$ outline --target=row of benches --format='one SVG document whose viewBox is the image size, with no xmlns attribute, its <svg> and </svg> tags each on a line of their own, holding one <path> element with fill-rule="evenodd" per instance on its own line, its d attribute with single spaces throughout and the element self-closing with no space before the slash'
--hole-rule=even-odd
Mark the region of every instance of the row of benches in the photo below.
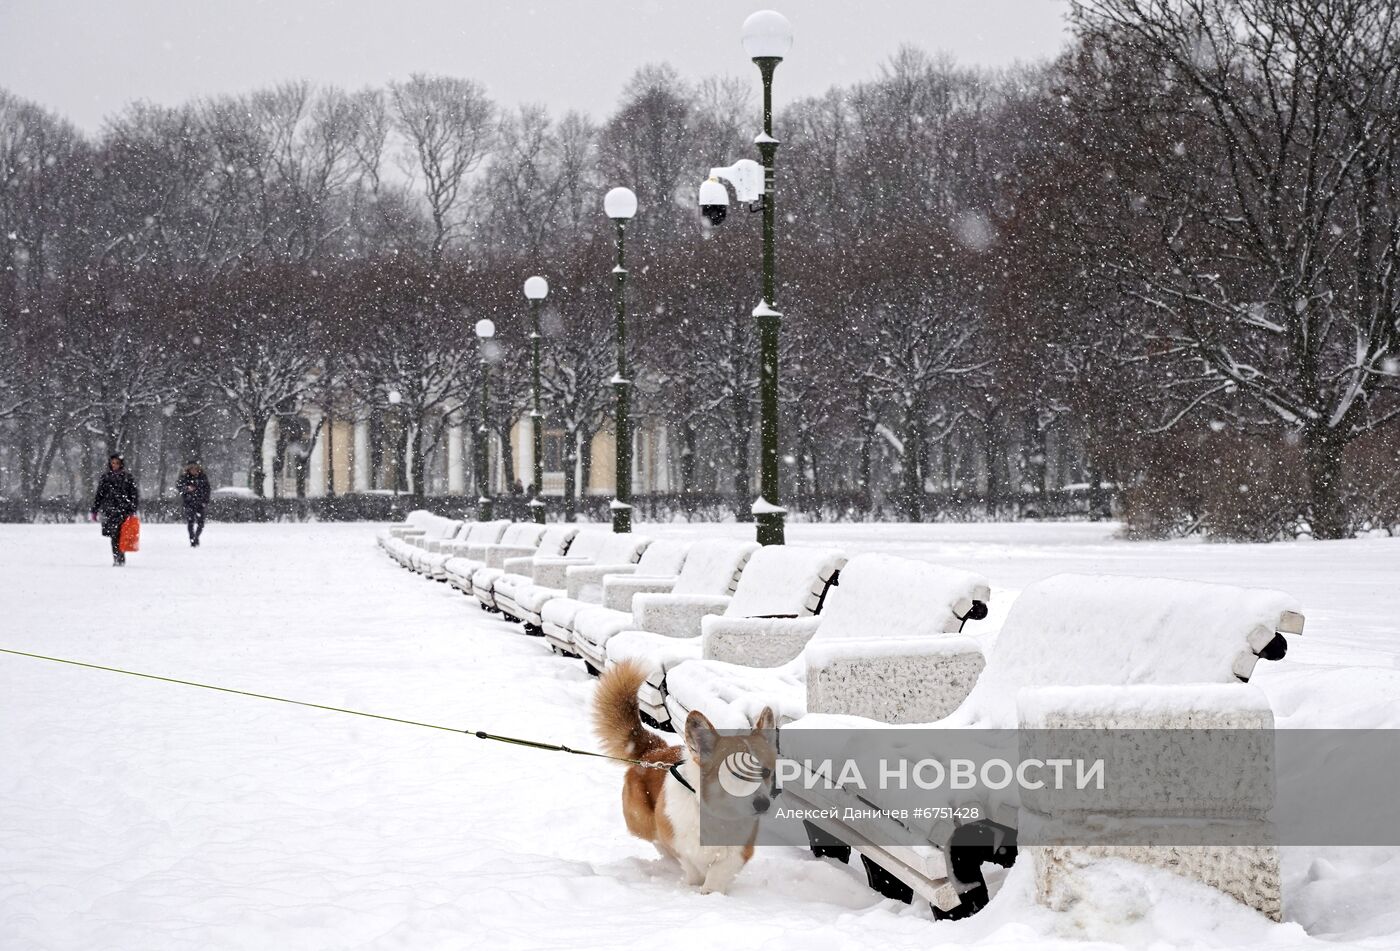
<svg viewBox="0 0 1400 951">
<path fill-rule="evenodd" d="M 987 616 L 989 583 L 974 572 L 880 554 L 846 555 L 835 549 L 714 540 L 683 543 L 563 525 L 458 522 L 417 511 L 379 536 L 380 545 L 402 565 L 468 593 L 486 610 L 520 622 L 559 655 L 581 658 L 591 674 L 628 659 L 648 670 L 641 706 L 652 725 L 667 729 L 698 709 L 721 728 L 745 728 L 766 705 L 791 729 L 882 728 L 896 725 L 1013 730 L 1050 724 L 1145 728 L 1186 724 L 1272 729 L 1268 703 L 1247 682 L 1258 660 L 1283 657 L 1287 633 L 1301 634 L 1304 620 L 1292 598 L 1280 592 L 1162 579 L 1058 575 L 1025 588 L 1012 604 L 989 652 L 963 626 Z M 818 854 L 860 854 L 872 886 L 893 897 L 925 897 L 941 917 L 972 914 L 988 901 L 982 861 L 1008 864 L 1016 856 L 1016 828 L 1045 803 L 1023 803 L 1010 793 L 974 823 L 938 822 L 894 829 L 878 814 L 859 819 L 821 818 L 807 828 Z M 1037 886 L 1047 904 L 1073 901 L 1077 870 L 1100 853 L 1163 866 L 1214 885 L 1276 919 L 1281 915 L 1276 851 L 1270 848 L 1048 847 L 1033 848 Z M 1251 789 L 1198 809 L 1190 818 L 1267 826 L 1268 804 Z M 823 816 L 853 803 L 870 804 L 870 791 L 839 790 L 806 803 Z M 1151 807 L 1138 804 L 1133 819 L 1152 819 Z"/>
</svg>

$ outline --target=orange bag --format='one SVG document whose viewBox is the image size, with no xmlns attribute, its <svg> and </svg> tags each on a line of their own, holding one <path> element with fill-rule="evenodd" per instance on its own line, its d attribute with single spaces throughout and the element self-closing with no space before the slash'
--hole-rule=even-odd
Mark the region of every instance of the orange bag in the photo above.
<svg viewBox="0 0 1400 951">
<path fill-rule="evenodd" d="M 120 529 L 119 540 L 119 550 L 124 553 L 139 551 L 140 522 L 138 516 L 132 515 L 123 521 Z"/>
</svg>

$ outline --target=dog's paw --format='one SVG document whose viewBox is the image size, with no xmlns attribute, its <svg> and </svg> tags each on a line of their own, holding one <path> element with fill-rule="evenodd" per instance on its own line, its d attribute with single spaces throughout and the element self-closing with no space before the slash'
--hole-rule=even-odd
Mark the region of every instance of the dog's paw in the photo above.
<svg viewBox="0 0 1400 951">
<path fill-rule="evenodd" d="M 717 879 L 713 874 L 705 878 L 707 879 L 700 886 L 699 891 L 701 895 L 718 894 L 723 895 L 727 893 L 728 889 L 733 883 L 732 877 L 721 877 Z"/>
</svg>

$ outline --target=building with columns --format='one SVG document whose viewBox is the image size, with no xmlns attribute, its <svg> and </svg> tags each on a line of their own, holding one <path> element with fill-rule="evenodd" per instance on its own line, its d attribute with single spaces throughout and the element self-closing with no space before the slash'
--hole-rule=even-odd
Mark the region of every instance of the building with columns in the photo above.
<svg viewBox="0 0 1400 951">
<path fill-rule="evenodd" d="M 406 450 L 407 434 L 390 412 L 352 419 L 327 418 L 312 410 L 270 423 L 263 442 L 264 495 L 281 497 L 374 492 L 413 492 Z M 465 425 L 449 425 L 425 459 L 425 495 L 475 495 L 473 433 Z M 522 488 L 533 482 L 533 443 L 529 416 L 517 420 L 511 429 L 509 454 L 494 434 L 490 438 L 489 468 L 492 493 L 507 493 L 517 480 Z M 633 492 L 640 494 L 672 490 L 666 430 L 638 419 L 634 433 Z M 610 496 L 615 490 L 615 445 L 611 429 L 602 429 L 580 450 L 574 478 L 580 495 Z M 562 498 L 565 484 L 565 432 L 547 428 L 542 439 L 544 451 L 543 495 Z"/>
</svg>

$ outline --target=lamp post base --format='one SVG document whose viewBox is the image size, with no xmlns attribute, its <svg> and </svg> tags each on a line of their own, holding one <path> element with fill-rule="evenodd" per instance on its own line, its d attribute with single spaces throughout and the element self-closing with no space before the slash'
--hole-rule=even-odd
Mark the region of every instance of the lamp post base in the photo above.
<svg viewBox="0 0 1400 951">
<path fill-rule="evenodd" d="M 785 545 L 785 512 L 780 510 L 775 512 L 755 513 L 756 529 L 756 540 L 761 545 Z"/>
<path fill-rule="evenodd" d="M 632 524 L 632 505 L 613 500 L 610 504 L 612 518 L 613 532 L 620 534 L 630 533 Z"/>
</svg>

